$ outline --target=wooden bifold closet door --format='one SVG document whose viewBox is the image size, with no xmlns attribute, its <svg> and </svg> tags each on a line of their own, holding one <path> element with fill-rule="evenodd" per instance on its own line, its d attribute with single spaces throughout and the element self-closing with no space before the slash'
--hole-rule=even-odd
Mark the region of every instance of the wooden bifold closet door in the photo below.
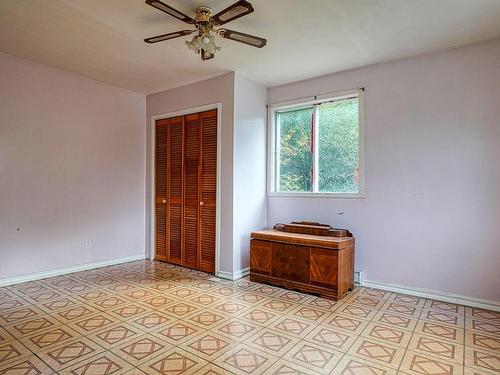
<svg viewBox="0 0 500 375">
<path fill-rule="evenodd" d="M 215 272 L 216 198 L 217 150 L 217 110 L 203 112 L 156 121 L 155 138 L 155 258 L 176 264 L 209 272 Z"/>
</svg>

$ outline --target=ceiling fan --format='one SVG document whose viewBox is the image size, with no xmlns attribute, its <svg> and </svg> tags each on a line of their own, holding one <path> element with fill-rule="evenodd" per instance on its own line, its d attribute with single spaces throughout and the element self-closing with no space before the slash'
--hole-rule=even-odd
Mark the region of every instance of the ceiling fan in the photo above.
<svg viewBox="0 0 500 375">
<path fill-rule="evenodd" d="M 172 39 L 198 32 L 191 41 L 185 41 L 188 48 L 193 50 L 195 54 L 200 54 L 202 60 L 208 60 L 213 58 L 215 54 L 221 48 L 215 45 L 215 34 L 224 38 L 243 43 L 254 47 L 261 48 L 266 45 L 267 40 L 256 36 L 224 28 L 220 28 L 220 26 L 251 13 L 255 10 L 247 0 L 240 0 L 215 15 L 210 7 L 201 6 L 196 9 L 196 14 L 194 18 L 188 16 L 166 4 L 159 0 L 145 0 L 147 4 L 168 14 L 188 24 L 196 26 L 196 30 L 183 30 L 144 39 L 145 43 L 155 43 Z"/>
</svg>

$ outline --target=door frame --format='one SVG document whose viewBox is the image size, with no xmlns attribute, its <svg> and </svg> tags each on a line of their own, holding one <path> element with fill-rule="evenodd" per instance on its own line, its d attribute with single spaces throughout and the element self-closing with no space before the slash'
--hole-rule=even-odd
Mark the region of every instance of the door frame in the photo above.
<svg viewBox="0 0 500 375">
<path fill-rule="evenodd" d="M 196 107 L 191 107 L 172 112 L 164 113 L 151 116 L 151 125 L 149 141 L 150 151 L 150 162 L 149 166 L 150 178 L 150 188 L 148 193 L 150 201 L 149 207 L 150 211 L 149 220 L 149 249 L 150 259 L 155 259 L 155 230 L 156 228 L 155 215 L 155 139 L 156 121 L 158 120 L 198 113 L 216 109 L 217 111 L 217 135 L 216 188 L 216 219 L 215 250 L 215 276 L 218 276 L 220 271 L 220 258 L 221 204 L 221 149 L 222 139 L 221 135 L 222 113 L 222 103 L 219 102 Z"/>
</svg>

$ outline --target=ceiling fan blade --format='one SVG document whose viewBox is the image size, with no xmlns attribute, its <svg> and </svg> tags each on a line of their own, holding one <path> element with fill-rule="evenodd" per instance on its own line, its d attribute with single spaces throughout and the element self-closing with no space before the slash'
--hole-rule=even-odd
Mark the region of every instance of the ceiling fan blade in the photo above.
<svg viewBox="0 0 500 375">
<path fill-rule="evenodd" d="M 218 25 L 222 25 L 229 22 L 253 12 L 254 9 L 250 2 L 244 0 L 240 0 L 225 9 L 214 15 L 211 19 Z"/>
<path fill-rule="evenodd" d="M 179 31 L 165 34 L 157 36 L 144 39 L 145 43 L 155 43 L 187 35 L 189 35 L 196 31 L 197 30 L 181 30 L 183 31 Z"/>
<path fill-rule="evenodd" d="M 219 29 L 218 34 L 224 38 L 239 42 L 255 47 L 259 48 L 263 48 L 267 43 L 266 39 L 251 35 L 227 29 Z"/>
<path fill-rule="evenodd" d="M 145 3 L 168 14 L 176 18 L 189 24 L 194 24 L 194 19 L 190 17 L 175 9 L 159 0 L 146 0 Z"/>
</svg>

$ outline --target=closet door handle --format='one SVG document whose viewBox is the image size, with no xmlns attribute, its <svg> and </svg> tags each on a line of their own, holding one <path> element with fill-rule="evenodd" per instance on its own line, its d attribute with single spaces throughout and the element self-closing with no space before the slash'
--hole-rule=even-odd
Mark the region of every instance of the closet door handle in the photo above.
<svg viewBox="0 0 500 375">
<path fill-rule="evenodd" d="M 202 200 L 200 203 L 200 206 L 203 206 L 204 204 L 204 202 Z"/>
<path fill-rule="evenodd" d="M 165 198 L 164 200 L 163 198 L 162 203 L 166 203 L 167 202 Z"/>
</svg>

